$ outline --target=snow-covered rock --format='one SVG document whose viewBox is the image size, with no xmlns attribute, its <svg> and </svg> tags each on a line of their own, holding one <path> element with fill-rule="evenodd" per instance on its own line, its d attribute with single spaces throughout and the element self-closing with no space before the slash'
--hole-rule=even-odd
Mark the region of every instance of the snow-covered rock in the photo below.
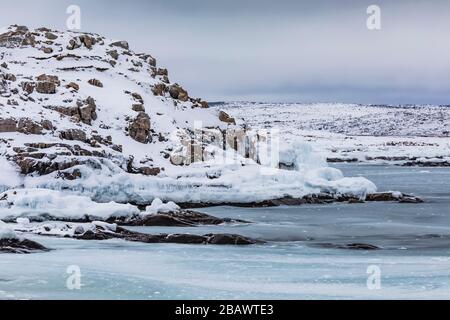
<svg viewBox="0 0 450 320">
<path fill-rule="evenodd" d="M 178 205 L 171 201 L 164 203 L 161 199 L 157 198 L 152 201 L 151 206 L 147 206 L 145 214 L 153 214 L 171 212 L 178 211 L 181 209 Z"/>
<path fill-rule="evenodd" d="M 245 124 L 236 124 L 232 116 L 213 108 L 200 99 L 190 97 L 188 91 L 178 84 L 170 81 L 167 69 L 157 66 L 156 59 L 149 54 L 134 52 L 125 41 L 111 40 L 96 34 L 72 32 L 60 32 L 43 28 L 31 30 L 25 27 L 11 26 L 0 31 L 0 164 L 6 173 L 0 177 L 0 192 L 13 189 L 18 193 L 8 192 L 0 216 L 47 214 L 84 216 L 93 215 L 103 219 L 108 215 L 132 213 L 134 209 L 116 203 L 132 203 L 148 205 L 155 199 L 178 202 L 236 203 L 252 202 L 285 197 L 302 197 L 309 194 L 324 192 L 335 194 L 350 193 L 361 198 L 377 189 L 372 183 L 364 178 L 345 178 L 337 172 L 330 169 L 306 146 L 280 150 L 281 158 L 292 165 L 296 171 L 278 170 L 278 162 L 273 165 L 269 153 L 263 151 L 270 141 L 270 137 L 248 129 Z M 14 197 L 14 204 L 8 203 Z"/>
<path fill-rule="evenodd" d="M 88 197 L 75 195 L 59 191 L 34 188 L 36 189 L 14 189 L 4 192 L 0 201 L 0 219 L 7 220 L 15 220 L 19 223 L 26 224 L 28 218 L 32 218 L 36 219 L 49 217 L 64 220 L 84 219 L 87 218 L 91 221 L 95 219 L 106 220 L 111 217 L 128 217 L 134 215 L 138 215 L 140 211 L 134 206 L 130 204 L 121 204 L 113 202 L 105 203 L 98 203 L 93 201 Z M 18 220 L 14 217 L 20 217 Z"/>
</svg>

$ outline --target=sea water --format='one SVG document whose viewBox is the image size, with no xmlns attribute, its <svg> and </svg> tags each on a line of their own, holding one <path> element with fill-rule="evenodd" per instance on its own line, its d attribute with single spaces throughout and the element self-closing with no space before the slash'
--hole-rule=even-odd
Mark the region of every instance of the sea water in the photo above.
<svg viewBox="0 0 450 320">
<path fill-rule="evenodd" d="M 200 210 L 217 216 L 244 219 L 253 223 L 186 228 L 134 227 L 136 231 L 152 233 L 191 233 L 200 234 L 230 232 L 264 240 L 265 244 L 246 246 L 229 246 L 132 243 L 116 239 L 105 241 L 85 241 L 34 236 L 26 236 L 54 250 L 49 252 L 24 255 L 0 254 L 0 298 L 7 299 L 271 299 L 418 299 L 448 299 L 450 295 L 450 168 L 414 168 L 377 165 L 341 164 L 336 166 L 347 176 L 364 176 L 376 183 L 380 191 L 396 190 L 422 197 L 426 201 L 420 204 L 378 203 L 311 205 L 289 207 L 255 208 L 215 207 Z M 79 266 L 81 286 L 78 290 L 69 285 L 71 274 L 67 272 L 69 266 Z M 377 246 L 380 250 L 359 250 L 339 249 L 333 247 L 353 243 L 362 243 Z M 372 282 L 374 275 L 379 278 L 376 287 Z"/>
</svg>

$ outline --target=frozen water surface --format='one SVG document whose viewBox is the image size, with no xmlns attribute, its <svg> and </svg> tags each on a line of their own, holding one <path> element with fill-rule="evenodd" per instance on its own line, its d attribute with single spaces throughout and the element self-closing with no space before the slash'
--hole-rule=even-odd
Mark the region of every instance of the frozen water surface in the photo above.
<svg viewBox="0 0 450 320">
<path fill-rule="evenodd" d="M 292 299 L 354 299 L 401 298 L 448 299 L 450 295 L 450 170 L 443 168 L 413 168 L 354 164 L 337 166 L 348 176 L 364 176 L 376 183 L 380 190 L 398 190 L 423 197 L 427 201 L 422 204 L 379 203 L 316 205 L 307 205 L 298 207 L 248 208 L 215 207 L 201 210 L 215 215 L 250 220 L 253 224 L 187 228 L 137 227 L 140 232 L 184 232 L 204 234 L 211 232 L 232 232 L 267 240 L 266 244 L 245 247 L 130 243 L 119 240 L 99 241 L 84 241 L 39 237 L 29 237 L 53 249 L 51 252 L 26 255 L 0 254 L 0 298 L 9 299 L 196 299 L 260 299 L 269 298 Z M 69 290 L 66 286 L 68 265 L 78 265 L 81 269 L 83 287 L 79 290 Z M 364 243 L 379 246 L 382 250 L 370 251 L 359 251 L 319 247 L 325 243 L 337 244 Z M 381 290 L 369 290 L 367 286 L 367 267 L 377 265 L 381 271 Z"/>
</svg>

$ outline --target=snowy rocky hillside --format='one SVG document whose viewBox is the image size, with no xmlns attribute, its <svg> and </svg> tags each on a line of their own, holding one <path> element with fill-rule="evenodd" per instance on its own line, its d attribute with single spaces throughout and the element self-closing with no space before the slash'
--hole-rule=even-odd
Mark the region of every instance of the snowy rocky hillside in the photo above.
<svg viewBox="0 0 450 320">
<path fill-rule="evenodd" d="M 257 103 L 246 102 L 236 102 L 214 105 L 237 117 L 238 124 L 244 121 L 254 128 L 278 129 L 285 142 L 291 145 L 301 142 L 307 143 L 330 162 L 338 162 L 342 161 L 359 162 L 391 163 L 409 166 L 450 166 L 450 106 L 438 106 L 416 105 L 404 106 L 340 104 Z"/>
<path fill-rule="evenodd" d="M 86 201 L 128 203 L 148 205 L 156 198 L 186 203 L 244 203 L 284 197 L 301 197 L 314 193 L 326 193 L 330 195 L 354 195 L 361 197 L 377 189 L 371 182 L 363 178 L 346 178 L 337 170 L 330 168 L 305 145 L 281 152 L 281 158 L 296 164 L 297 171 L 276 170 L 267 175 L 260 164 L 264 161 L 257 148 L 265 140 L 259 135 L 244 139 L 245 124 L 237 124 L 227 113 L 208 107 L 208 103 L 198 98 L 192 98 L 182 86 L 169 80 L 168 71 L 157 64 L 157 60 L 148 53 L 135 53 L 125 41 L 110 40 L 95 34 L 57 31 L 44 28 L 33 30 L 23 26 L 12 26 L 0 30 L 0 164 L 2 168 L 0 191 L 11 191 L 0 196 L 1 208 L 9 208 L 13 205 L 7 198 L 15 198 L 19 207 L 35 209 L 42 205 L 59 207 L 58 192 L 85 197 Z M 12 197 L 11 190 L 21 189 L 27 195 L 21 203 L 20 197 Z M 242 153 L 235 152 L 241 139 L 248 140 L 248 145 Z M 42 193 L 42 189 L 54 189 L 57 194 Z M 234 161 L 222 161 L 231 157 Z"/>
</svg>

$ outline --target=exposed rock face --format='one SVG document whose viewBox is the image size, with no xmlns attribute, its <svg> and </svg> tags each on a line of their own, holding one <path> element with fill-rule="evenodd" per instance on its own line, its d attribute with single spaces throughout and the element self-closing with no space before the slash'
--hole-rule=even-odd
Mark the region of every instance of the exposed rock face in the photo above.
<svg viewBox="0 0 450 320">
<path fill-rule="evenodd" d="M 33 93 L 36 85 L 34 82 L 22 82 L 21 85 L 23 90 L 29 95 Z"/>
<path fill-rule="evenodd" d="M 366 197 L 366 201 L 396 201 L 402 203 L 419 203 L 423 202 L 423 200 L 417 197 L 400 193 L 388 192 L 379 192 L 375 193 L 369 194 Z"/>
<path fill-rule="evenodd" d="M 374 245 L 362 243 L 339 244 L 338 244 L 330 243 L 317 243 L 311 245 L 315 247 L 334 249 L 359 250 L 377 250 L 382 249 Z"/>
<path fill-rule="evenodd" d="M 133 104 L 132 106 L 132 110 L 138 112 L 145 112 L 145 108 L 143 104 Z"/>
<path fill-rule="evenodd" d="M 105 240 L 114 238 L 118 238 L 133 242 L 154 243 L 166 243 L 189 244 L 202 244 L 225 245 L 250 245 L 264 242 L 234 234 L 209 234 L 201 236 L 202 235 L 184 234 L 159 234 L 155 235 L 149 234 L 145 234 L 131 231 L 121 227 L 117 227 L 115 232 L 107 231 L 98 227 L 96 231 L 88 230 L 82 234 L 75 236 L 75 238 L 85 240 Z"/>
<path fill-rule="evenodd" d="M 125 49 L 125 50 L 129 50 L 129 46 L 128 42 L 124 41 L 116 41 L 118 42 L 111 43 L 111 46 L 119 47 Z"/>
<path fill-rule="evenodd" d="M 161 171 L 161 169 L 157 167 L 140 167 L 138 170 L 138 172 L 144 175 L 149 176 L 157 176 Z"/>
<path fill-rule="evenodd" d="M 91 97 L 88 97 L 81 106 L 77 107 L 79 108 L 79 116 L 81 121 L 86 124 L 91 124 L 91 122 L 97 119 L 96 108 L 95 100 Z"/>
<path fill-rule="evenodd" d="M 177 84 L 173 84 L 175 85 L 170 86 L 169 91 L 170 96 L 174 99 L 177 99 L 184 102 L 189 100 L 188 92 L 182 88 L 182 87 Z"/>
<path fill-rule="evenodd" d="M 11 74 L 5 74 L 3 77 L 5 80 L 15 82 L 17 80 L 15 75 Z"/>
<path fill-rule="evenodd" d="M 12 119 L 0 119 L 0 132 L 15 132 L 17 129 L 16 124 L 17 126 L 17 124 L 16 120 Z"/>
<path fill-rule="evenodd" d="M 0 132 L 19 132 L 25 134 L 42 134 L 43 129 L 52 130 L 52 124 L 50 121 L 46 120 L 41 121 L 41 123 L 38 123 L 28 118 L 21 118 L 17 120 L 10 118 L 8 119 L 0 119 Z"/>
<path fill-rule="evenodd" d="M 79 37 L 79 38 L 82 44 L 84 44 L 87 49 L 92 49 L 92 46 L 96 44 L 96 40 L 95 38 L 90 36 L 86 34 Z"/>
<path fill-rule="evenodd" d="M 113 59 L 118 60 L 119 56 L 119 54 L 117 50 L 112 50 L 107 52 Z"/>
<path fill-rule="evenodd" d="M 80 90 L 79 89 L 79 85 L 73 82 L 70 82 L 66 87 L 66 88 L 70 88 L 76 91 Z"/>
<path fill-rule="evenodd" d="M 161 83 L 156 85 L 155 85 L 152 90 L 153 94 L 157 96 L 164 96 L 164 95 L 168 90 L 167 86 L 165 84 Z"/>
<path fill-rule="evenodd" d="M 50 32 L 46 32 L 45 35 L 46 38 L 50 40 L 54 40 L 58 38 L 59 37 L 54 34 Z"/>
<path fill-rule="evenodd" d="M 55 94 L 58 86 L 60 85 L 60 82 L 57 76 L 42 74 L 36 78 L 38 82 L 36 84 L 36 90 L 38 93 L 45 94 Z"/>
<path fill-rule="evenodd" d="M 97 87 L 103 87 L 102 81 L 101 83 L 99 80 L 95 79 L 91 79 L 87 82 L 90 84 Z"/>
<path fill-rule="evenodd" d="M 56 92 L 56 86 L 54 83 L 50 82 L 38 82 L 36 85 L 36 90 L 38 93 L 45 94 L 55 94 Z"/>
<path fill-rule="evenodd" d="M 34 35 L 30 32 L 27 27 L 23 26 L 14 26 L 10 29 L 15 29 L 0 35 L 0 47 L 13 48 L 23 46 L 35 46 L 35 39 Z"/>
<path fill-rule="evenodd" d="M 222 111 L 219 112 L 219 117 L 220 121 L 221 121 L 231 124 L 236 124 L 235 119 L 229 116 L 226 112 Z"/>
<path fill-rule="evenodd" d="M 29 134 L 42 134 L 43 127 L 39 124 L 30 119 L 27 118 L 23 118 L 19 120 L 17 127 L 17 131 L 22 133 Z"/>
<path fill-rule="evenodd" d="M 142 218 L 138 218 L 123 222 L 117 221 L 112 221 L 122 225 L 143 226 L 161 226 L 184 227 L 190 227 L 200 225 L 217 225 L 225 223 L 248 223 L 250 222 L 238 219 L 220 218 L 196 211 L 188 210 L 181 210 L 176 212 L 160 213 L 146 216 Z"/>
<path fill-rule="evenodd" d="M 135 140 L 142 143 L 146 143 L 151 142 L 150 129 L 150 117 L 144 112 L 140 112 L 137 117 L 133 120 L 129 127 L 129 131 L 130 137 L 131 137 Z"/>
<path fill-rule="evenodd" d="M 53 107 L 49 106 L 48 108 L 56 111 L 63 115 L 72 117 L 74 121 L 80 121 L 86 124 L 91 125 L 97 118 L 96 108 L 97 108 L 95 101 L 92 97 L 89 97 L 83 101 L 77 101 L 76 106 L 66 107 Z"/>
<path fill-rule="evenodd" d="M 42 47 L 42 51 L 47 54 L 49 54 L 53 53 L 53 49 L 49 47 Z"/>
<path fill-rule="evenodd" d="M 85 142 L 87 139 L 86 133 L 82 130 L 78 129 L 67 129 L 69 130 L 61 131 L 60 135 L 62 139 L 69 140 L 75 140 Z"/>
<path fill-rule="evenodd" d="M 69 50 L 73 50 L 77 49 L 81 47 L 81 40 L 80 42 L 78 38 L 74 38 L 76 39 L 71 39 L 69 42 L 69 43 L 66 48 Z"/>
</svg>

